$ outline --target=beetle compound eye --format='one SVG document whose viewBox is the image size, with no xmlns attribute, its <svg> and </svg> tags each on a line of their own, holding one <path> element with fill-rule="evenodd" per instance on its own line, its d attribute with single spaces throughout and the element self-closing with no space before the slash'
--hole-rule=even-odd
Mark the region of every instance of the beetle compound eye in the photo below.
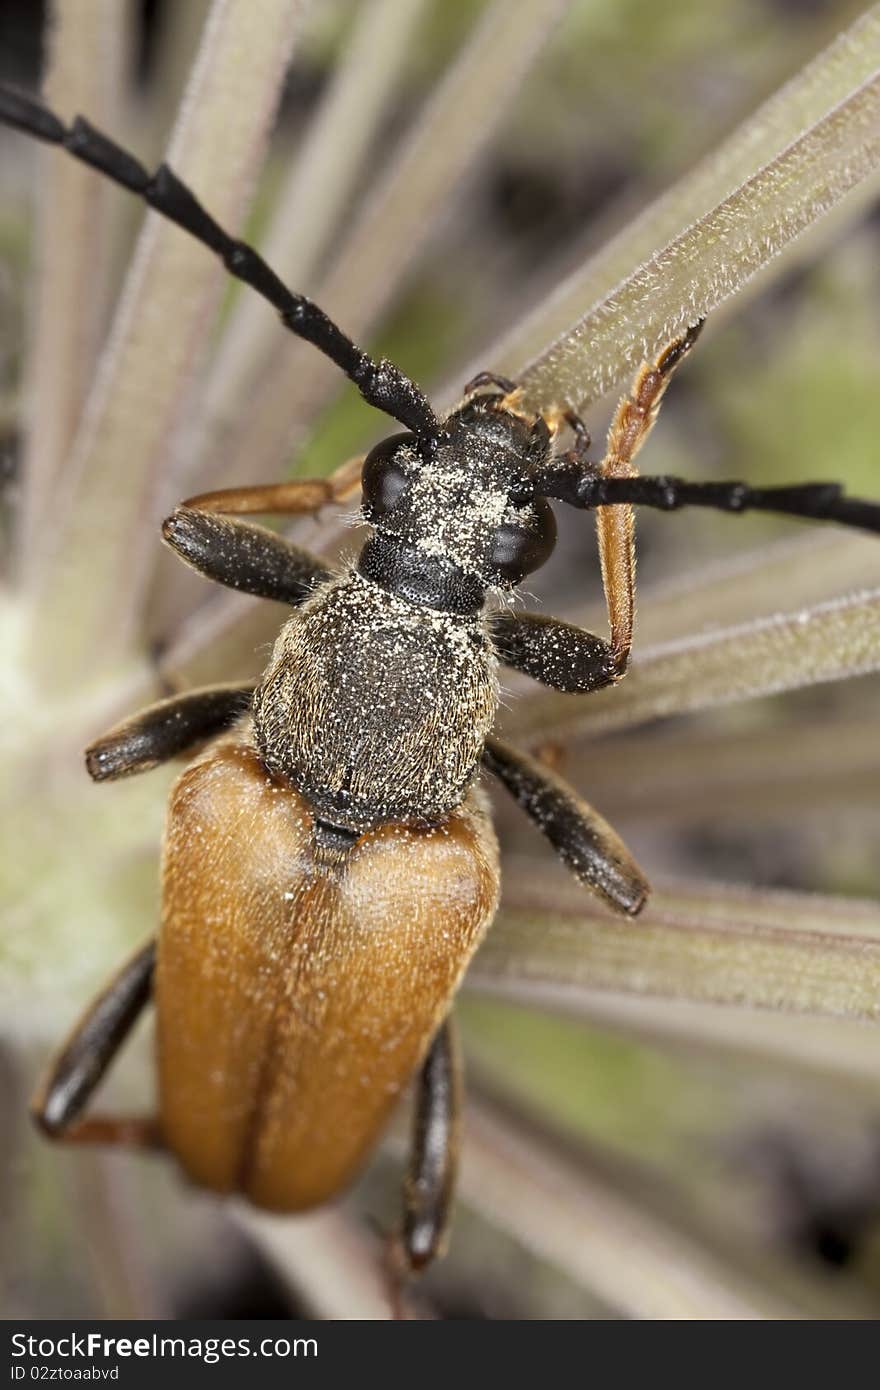
<svg viewBox="0 0 880 1390">
<path fill-rule="evenodd" d="M 499 527 L 493 532 L 490 560 L 491 567 L 502 580 L 511 583 L 517 583 L 526 575 L 540 568 L 550 556 L 555 545 L 557 532 L 554 514 L 549 504 L 543 499 L 538 499 L 528 508 L 527 519 L 523 525 L 506 524 Z"/>
<path fill-rule="evenodd" d="M 368 519 L 375 519 L 388 513 L 396 506 L 409 488 L 410 482 L 407 470 L 397 457 L 402 445 L 414 442 L 414 435 L 403 433 L 392 436 L 381 442 L 367 455 L 362 470 L 362 483 L 364 512 Z"/>
</svg>

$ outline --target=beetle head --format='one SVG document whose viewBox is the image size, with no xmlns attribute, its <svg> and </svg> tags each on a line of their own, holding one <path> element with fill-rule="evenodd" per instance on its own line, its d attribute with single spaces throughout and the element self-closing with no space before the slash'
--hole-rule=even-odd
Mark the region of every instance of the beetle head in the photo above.
<svg viewBox="0 0 880 1390">
<path fill-rule="evenodd" d="M 408 433 L 386 438 L 369 453 L 363 467 L 363 514 L 378 532 L 452 564 L 487 587 L 510 589 L 547 560 L 556 542 L 554 513 L 545 499 L 535 497 L 530 478 L 548 457 L 551 433 L 542 418 L 529 419 L 503 408 L 501 395 L 475 396 L 445 420 L 441 433 L 427 441 Z"/>
</svg>

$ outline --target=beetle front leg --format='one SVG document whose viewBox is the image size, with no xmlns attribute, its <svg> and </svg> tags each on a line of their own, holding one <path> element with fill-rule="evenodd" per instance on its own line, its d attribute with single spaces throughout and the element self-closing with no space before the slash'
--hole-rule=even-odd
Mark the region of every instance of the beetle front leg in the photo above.
<svg viewBox="0 0 880 1390">
<path fill-rule="evenodd" d="M 654 363 L 641 366 L 630 393 L 620 401 L 610 426 L 604 458 L 597 464 L 588 463 L 585 454 L 589 439 L 576 429 L 578 437 L 574 450 L 551 460 L 537 486 L 538 493 L 579 505 L 577 489 L 583 479 L 632 479 L 638 476 L 634 461 L 654 425 L 663 396 L 673 373 L 695 343 L 702 328 L 702 320 L 665 348 Z M 615 681 L 625 675 L 632 643 L 635 608 L 635 564 L 634 513 L 631 505 L 598 506 L 596 510 L 597 530 L 602 577 L 610 629 L 610 649 Z"/>
<path fill-rule="evenodd" d="M 562 779 L 533 759 L 497 739 L 489 738 L 484 749 L 482 764 L 498 777 L 554 848 L 561 859 L 584 884 L 599 895 L 612 910 L 633 917 L 641 911 L 649 895 L 649 885 L 637 863 L 612 827 Z"/>
<path fill-rule="evenodd" d="M 401 1231 L 392 1238 L 389 1259 L 395 1281 L 420 1273 L 443 1252 L 449 1224 L 457 1170 L 462 1089 L 459 1051 L 451 1017 L 441 1024 L 420 1071 L 415 1108 L 412 1148 L 404 1190 L 404 1210 Z"/>
<path fill-rule="evenodd" d="M 672 373 L 691 349 L 702 327 L 701 322 L 664 350 L 654 364 L 642 366 L 630 393 L 619 404 L 609 431 L 605 456 L 598 468 L 599 476 L 612 478 L 631 477 L 636 474 L 634 459 L 650 433 Z M 635 609 L 634 515 L 631 506 L 597 508 L 597 527 L 602 577 L 608 609 L 612 646 L 618 677 L 626 671 L 631 647 Z"/>
<path fill-rule="evenodd" d="M 363 458 L 357 455 L 326 479 L 302 479 L 284 483 L 228 489 L 200 494 L 185 500 L 163 524 L 163 536 L 168 545 L 190 566 L 209 579 L 242 592 L 296 606 L 304 602 L 316 586 L 332 577 L 330 572 L 318 558 L 278 534 L 263 527 L 227 518 L 266 513 L 306 515 L 317 511 L 326 504 L 347 501 L 359 493 Z"/>
<path fill-rule="evenodd" d="M 251 595 L 297 606 L 302 604 L 316 586 L 330 578 L 330 571 L 312 554 L 264 527 L 232 520 L 216 513 L 184 504 L 163 522 L 163 539 L 187 565 L 214 582 Z"/>
<path fill-rule="evenodd" d="M 52 1063 L 30 1105 L 34 1121 L 48 1138 L 69 1143 L 97 1143 L 156 1148 L 163 1145 L 157 1119 L 104 1116 L 79 1117 L 151 997 L 156 951 L 155 942 L 150 942 L 130 958 L 86 1011 Z"/>
<path fill-rule="evenodd" d="M 296 479 L 280 483 L 228 488 L 203 493 L 186 499 L 182 505 L 186 508 L 208 513 L 228 515 L 278 514 L 299 515 L 315 513 L 325 505 L 344 503 L 357 498 L 360 492 L 364 454 L 351 457 L 325 478 Z"/>
</svg>

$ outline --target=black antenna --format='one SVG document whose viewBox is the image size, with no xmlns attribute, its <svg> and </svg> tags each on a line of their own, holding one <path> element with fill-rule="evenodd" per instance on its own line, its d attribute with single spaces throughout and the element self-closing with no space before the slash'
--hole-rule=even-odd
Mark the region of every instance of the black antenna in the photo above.
<svg viewBox="0 0 880 1390">
<path fill-rule="evenodd" d="M 334 362 L 358 388 L 365 401 L 399 421 L 414 434 L 428 437 L 437 433 L 440 424 L 422 390 L 386 358 L 377 361 L 358 348 L 326 314 L 308 298 L 289 290 L 251 246 L 230 236 L 202 206 L 188 187 L 163 163 L 153 176 L 131 155 L 79 116 L 68 128 L 55 114 L 25 95 L 0 84 L 0 121 L 49 143 L 55 144 L 145 200 L 149 206 L 202 242 L 221 259 L 231 274 L 249 285 L 277 310 L 286 329 L 311 343 Z"/>
<path fill-rule="evenodd" d="M 826 520 L 872 532 L 880 532 L 880 503 L 848 497 L 839 483 L 817 482 L 767 488 L 755 488 L 741 481 L 697 482 L 671 476 L 605 477 L 581 467 L 564 464 L 555 467 L 551 464 L 541 471 L 533 484 L 535 494 L 559 500 L 578 508 L 591 510 L 600 506 L 628 504 L 643 505 L 664 511 L 671 511 L 690 506 L 710 508 L 731 513 L 761 511 L 814 520 Z"/>
</svg>

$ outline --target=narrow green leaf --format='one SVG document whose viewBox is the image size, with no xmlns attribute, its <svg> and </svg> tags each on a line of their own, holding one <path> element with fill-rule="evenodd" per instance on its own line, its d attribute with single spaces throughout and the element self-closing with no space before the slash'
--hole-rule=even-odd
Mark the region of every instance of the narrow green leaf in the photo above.
<svg viewBox="0 0 880 1390">
<path fill-rule="evenodd" d="M 774 820 L 789 824 L 807 817 L 827 819 L 830 812 L 862 816 L 872 810 L 871 827 L 880 808 L 880 752 L 876 716 L 854 711 L 850 700 L 840 707 L 809 718 L 782 711 L 767 720 L 719 727 L 715 719 L 707 729 L 689 722 L 673 728 L 629 734 L 623 738 L 589 740 L 566 750 L 564 769 L 566 777 L 587 792 L 614 824 L 620 819 L 668 826 L 703 825 L 710 818 L 720 823 Z"/>
<path fill-rule="evenodd" d="M 64 684 L 98 668 L 111 668 L 134 642 L 133 627 L 155 542 L 151 522 L 162 505 L 161 486 L 174 461 L 168 440 L 181 418 L 192 376 L 205 341 L 205 321 L 223 289 L 224 270 L 213 256 L 167 221 L 148 216 L 82 423 L 71 450 L 58 507 L 63 531 L 40 569 L 32 646 L 34 665 L 49 679 Z M 216 219 L 235 227 L 252 190 L 305 0 L 262 0 L 258 6 L 240 7 L 227 0 L 215 0 L 169 151 L 169 161 L 208 201 Z"/>
<path fill-rule="evenodd" d="M 468 985 L 516 997 L 521 986 L 533 986 L 571 1001 L 598 993 L 636 994 L 867 1021 L 880 1021 L 880 907 L 870 903 L 797 894 L 699 885 L 656 887 L 647 907 L 635 922 L 622 922 L 600 907 L 580 886 L 556 869 L 520 865 L 507 875 L 501 913 L 469 972 Z"/>
<path fill-rule="evenodd" d="M 819 83 L 804 109 L 792 107 L 799 117 L 835 92 L 836 104 L 797 133 L 790 143 L 707 212 L 700 205 L 711 182 L 697 178 L 694 203 L 688 206 L 686 187 L 676 206 L 684 216 L 680 231 L 606 292 L 583 315 L 525 365 L 515 344 L 501 353 L 498 367 L 516 372 L 524 386 L 524 403 L 537 410 L 561 402 L 580 409 L 621 383 L 642 360 L 653 357 L 663 345 L 730 296 L 796 236 L 821 216 L 880 165 L 880 12 L 875 8 L 827 54 L 836 80 L 846 73 L 850 85 L 838 97 L 839 83 Z M 745 154 L 766 151 L 760 139 L 750 140 L 748 127 L 727 172 L 745 167 Z M 783 119 L 774 131 L 771 148 L 788 123 Z M 570 286 L 558 292 L 573 301 L 576 291 Z M 612 258 L 607 265 L 617 272 L 620 260 Z M 529 329 L 531 343 L 538 337 L 533 323 Z M 644 226 L 632 248 L 647 234 Z M 791 100 L 791 87 L 779 97 Z M 580 293 L 590 293 L 589 278 Z"/>
<path fill-rule="evenodd" d="M 807 525 L 790 538 L 727 555 L 722 559 L 660 581 L 639 590 L 635 643 L 638 649 L 808 607 L 872 588 L 877 580 L 880 545 L 876 536 L 838 528 Z M 608 622 L 600 591 L 592 602 L 580 604 L 566 611 L 567 618 L 594 631 L 602 631 Z M 662 518 L 663 524 L 685 541 L 691 513 Z M 736 529 L 736 518 L 728 518 L 732 529 Z"/>
<path fill-rule="evenodd" d="M 541 304 L 489 354 L 487 360 L 514 368 L 539 355 L 549 343 L 561 337 L 587 306 L 598 304 L 659 248 L 707 213 L 761 167 L 769 163 L 863 81 L 870 77 L 880 61 L 880 8 L 875 4 L 755 111 L 728 138 L 603 245 L 542 300 Z"/>
<path fill-rule="evenodd" d="M 668 1211 L 639 1197 L 624 1172 L 584 1153 L 576 1161 L 560 1152 L 558 1147 L 484 1103 L 469 1108 L 461 1178 L 463 1198 L 528 1248 L 596 1292 L 609 1307 L 635 1319 L 718 1320 L 790 1319 L 806 1316 L 853 1316 L 853 1306 L 801 1280 L 788 1280 L 776 1261 L 765 1260 L 763 1277 L 744 1269 L 730 1249 L 722 1255 Z"/>
<path fill-rule="evenodd" d="M 563 9 L 562 0 L 522 0 L 513 7 L 505 0 L 496 0 L 488 7 L 461 52 L 430 97 L 418 121 L 395 152 L 351 228 L 329 273 L 314 290 L 314 297 L 358 341 L 368 338 L 380 315 L 389 307 L 461 179 L 473 168 L 519 92 L 521 83 Z M 248 417 L 224 438 L 222 453 L 214 458 L 215 475 L 242 481 L 275 476 L 295 436 L 339 387 L 339 373 L 310 348 L 290 344 L 285 353 L 273 352 L 264 363 Z M 258 433 L 250 427 L 251 415 L 261 422 Z"/>
<path fill-rule="evenodd" d="M 378 0 L 363 7 L 315 116 L 307 129 L 280 194 L 261 252 L 287 285 L 310 289 L 327 247 L 337 240 L 354 191 L 411 54 L 414 34 L 427 9 L 427 0 Z M 206 463 L 211 486 L 217 486 L 216 451 L 223 446 L 230 420 L 244 419 L 254 426 L 253 392 L 279 358 L 293 352 L 294 344 L 257 296 L 240 294 L 223 332 L 204 392 L 193 452 Z"/>
<path fill-rule="evenodd" d="M 338 1209 L 302 1215 L 292 1222 L 242 1204 L 234 1206 L 235 1221 L 256 1243 L 278 1273 L 296 1300 L 305 1302 L 311 1315 L 322 1320 L 387 1320 L 392 1318 L 389 1283 L 375 1244 L 362 1224 Z"/>
<path fill-rule="evenodd" d="M 545 692 L 512 703 L 502 724 L 506 734 L 521 739 L 567 736 L 628 727 L 654 719 L 863 674 L 880 669 L 880 589 L 692 637 L 684 637 L 644 650 L 634 658 L 628 675 L 620 685 L 584 697 Z"/>
<path fill-rule="evenodd" d="M 31 581 L 44 553 L 43 534 L 50 526 L 56 486 L 92 380 L 106 322 L 112 263 L 114 193 L 107 181 L 81 163 L 43 149 L 38 162 L 41 197 L 34 254 L 35 286 L 25 398 L 28 408 L 19 545 L 21 566 Z M 124 82 L 131 59 L 133 8 L 127 0 L 54 0 L 54 21 L 48 32 L 48 64 L 43 86 L 45 101 L 65 119 L 87 110 L 95 124 L 118 130 L 122 115 Z"/>
</svg>

